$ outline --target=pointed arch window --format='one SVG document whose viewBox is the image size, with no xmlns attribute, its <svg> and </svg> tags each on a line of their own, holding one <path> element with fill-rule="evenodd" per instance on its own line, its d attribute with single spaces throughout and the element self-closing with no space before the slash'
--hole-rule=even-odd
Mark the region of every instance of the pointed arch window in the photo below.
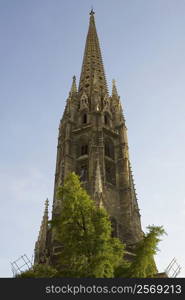
<svg viewBox="0 0 185 300">
<path fill-rule="evenodd" d="M 105 111 L 104 114 L 104 124 L 107 126 L 111 126 L 111 117 L 109 113 L 110 112 Z M 108 107 L 109 106 L 109 102 L 106 97 L 104 100 L 104 107 Z"/>
<path fill-rule="evenodd" d="M 78 158 L 85 155 L 88 155 L 89 151 L 89 140 L 87 135 L 85 135 L 80 137 L 76 140 L 75 145 L 76 143 L 76 158 Z"/>
<path fill-rule="evenodd" d="M 105 151 L 105 156 L 107 156 L 113 159 L 114 159 L 114 145 L 111 140 L 107 139 L 106 141 L 105 139 L 105 147 L 104 145 L 105 149 L 104 147 Z"/>
<path fill-rule="evenodd" d="M 105 143 L 105 155 L 109 157 L 110 157 L 110 147 L 108 143 Z"/>
<path fill-rule="evenodd" d="M 87 123 L 87 113 L 83 113 L 82 118 L 82 123 L 85 124 Z"/>
<path fill-rule="evenodd" d="M 88 145 L 86 144 L 84 145 L 82 145 L 81 148 L 81 155 L 87 155 L 88 153 Z"/>
<path fill-rule="evenodd" d="M 107 182 L 112 184 L 114 185 L 116 184 L 116 180 L 115 167 L 114 163 L 108 162 L 110 161 L 105 160 L 105 168 L 106 180 Z"/>
<path fill-rule="evenodd" d="M 104 116 L 104 124 L 107 125 L 108 125 L 108 115 L 106 113 Z"/>
<path fill-rule="evenodd" d="M 110 166 L 106 166 L 106 177 L 107 181 L 111 183 L 112 181 L 112 173 L 111 175 L 112 171 L 111 173 L 111 167 Z"/>
</svg>

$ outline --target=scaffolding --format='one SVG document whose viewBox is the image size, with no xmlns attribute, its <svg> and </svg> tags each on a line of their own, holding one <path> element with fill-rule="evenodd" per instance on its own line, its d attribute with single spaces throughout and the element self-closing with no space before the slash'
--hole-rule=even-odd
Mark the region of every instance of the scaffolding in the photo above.
<svg viewBox="0 0 185 300">
<path fill-rule="evenodd" d="M 12 262 L 10 262 L 13 275 L 13 277 L 15 277 L 25 271 L 30 269 L 30 267 L 31 269 L 33 265 L 32 261 L 33 263 L 33 256 L 31 260 L 28 258 L 26 254 L 25 254 L 21 256 L 16 260 Z"/>
<path fill-rule="evenodd" d="M 177 262 L 176 258 L 173 258 L 169 265 L 167 267 L 165 271 L 165 272 L 168 276 L 168 277 L 172 278 L 176 278 L 179 274 L 181 270 L 181 268 L 179 264 Z"/>
</svg>

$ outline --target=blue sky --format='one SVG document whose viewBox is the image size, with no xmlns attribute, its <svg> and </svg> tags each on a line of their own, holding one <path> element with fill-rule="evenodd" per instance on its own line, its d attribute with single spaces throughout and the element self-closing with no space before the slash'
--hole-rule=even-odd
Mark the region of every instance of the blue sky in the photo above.
<svg viewBox="0 0 185 300">
<path fill-rule="evenodd" d="M 10 263 L 25 253 L 31 258 L 39 229 L 46 197 L 52 202 L 58 128 L 74 73 L 79 79 L 88 25 L 90 8 L 93 4 L 96 14 L 96 23 L 103 56 L 106 75 L 110 91 L 112 78 L 116 79 L 118 91 L 121 97 L 128 129 L 130 155 L 141 212 L 143 231 L 148 224 L 163 225 L 168 234 L 159 245 L 160 251 L 156 258 L 159 271 L 163 271 L 175 256 L 182 269 L 180 277 L 185 277 L 185 240 L 184 236 L 185 222 L 185 141 L 184 137 L 185 125 L 185 20 L 184 16 L 185 0 L 100 0 L 67 0 L 0 0 L 0 133 L 1 137 L 0 158 L 0 190 L 1 194 L 0 209 L 1 214 L 0 221 L 0 277 L 12 277 Z"/>
</svg>

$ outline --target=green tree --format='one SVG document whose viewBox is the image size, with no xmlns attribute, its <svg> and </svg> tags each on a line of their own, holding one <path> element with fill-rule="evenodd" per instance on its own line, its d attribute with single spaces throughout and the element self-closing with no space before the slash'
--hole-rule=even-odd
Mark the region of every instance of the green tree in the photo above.
<svg viewBox="0 0 185 300">
<path fill-rule="evenodd" d="M 31 269 L 18 275 L 19 278 L 60 277 L 79 277 L 110 278 L 114 277 L 135 278 L 153 277 L 158 272 L 153 258 L 158 250 L 158 245 L 160 238 L 165 232 L 162 226 L 147 226 L 148 231 L 136 247 L 135 252 L 135 258 L 131 261 L 127 261 L 124 257 L 124 246 L 119 239 L 111 237 L 112 228 L 109 217 L 105 209 L 97 207 L 92 199 L 88 195 L 86 191 L 82 187 L 78 177 L 75 173 L 70 173 L 66 179 L 63 186 L 59 187 L 57 195 L 61 206 L 61 213 L 50 222 L 55 236 L 55 240 L 61 247 L 61 251 L 58 257 L 58 261 L 55 267 L 45 264 L 36 265 Z"/>
<path fill-rule="evenodd" d="M 20 274 L 17 275 L 16 278 L 45 278 L 56 277 L 57 275 L 57 270 L 54 268 L 46 264 L 37 264 L 30 269 L 25 271 Z"/>
<path fill-rule="evenodd" d="M 82 187 L 78 177 L 75 173 L 70 173 L 66 179 L 63 186 L 59 187 L 57 196 L 59 200 L 61 200 L 61 214 L 51 222 L 53 228 L 56 234 L 56 239 L 62 247 L 58 260 L 58 264 L 59 276 L 64 277 L 96 277 L 105 278 L 114 277 L 114 270 L 120 263 L 122 259 L 124 246 L 117 238 L 111 238 L 111 223 L 105 209 L 96 207 L 94 202 Z"/>
<path fill-rule="evenodd" d="M 152 277 L 157 273 L 157 269 L 153 258 L 159 249 L 158 248 L 158 243 L 160 242 L 160 238 L 159 237 L 165 234 L 165 231 L 162 226 L 149 226 L 147 227 L 148 231 L 145 235 L 143 240 L 139 242 L 136 248 L 135 254 L 136 254 L 135 258 L 127 270 L 127 277 L 143 278 L 148 277 Z"/>
<path fill-rule="evenodd" d="M 121 262 L 115 269 L 114 273 L 114 277 L 118 278 L 122 277 L 120 278 L 129 278 L 129 273 L 131 264 L 132 263 L 128 261 L 123 257 L 122 261 Z"/>
</svg>

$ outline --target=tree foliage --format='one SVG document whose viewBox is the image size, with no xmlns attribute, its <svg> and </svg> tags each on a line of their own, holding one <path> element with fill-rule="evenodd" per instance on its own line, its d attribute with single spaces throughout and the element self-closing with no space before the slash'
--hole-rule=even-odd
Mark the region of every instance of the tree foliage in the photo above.
<svg viewBox="0 0 185 300">
<path fill-rule="evenodd" d="M 160 238 L 159 237 L 165 234 L 165 231 L 162 226 L 153 226 L 153 225 L 147 227 L 148 231 L 145 235 L 143 239 L 138 244 L 136 248 L 135 254 L 136 254 L 135 258 L 131 264 L 130 265 L 128 270 L 127 271 L 127 277 L 143 278 L 148 277 L 152 277 L 157 273 L 157 269 L 154 260 L 154 256 L 157 252 L 159 250 L 158 247 L 158 243 L 160 242 Z"/>
<path fill-rule="evenodd" d="M 57 270 L 54 268 L 46 264 L 36 264 L 38 265 L 34 265 L 32 268 L 17 275 L 16 278 L 45 278 L 56 277 L 57 273 Z"/>
<path fill-rule="evenodd" d="M 61 201 L 61 214 L 52 222 L 52 226 L 55 228 L 57 241 L 62 245 L 61 255 L 59 255 L 58 268 L 61 277 L 114 277 L 114 268 L 119 265 L 123 255 L 123 244 L 116 238 L 111 238 L 111 223 L 105 209 L 96 207 L 94 202 L 82 187 L 78 177 L 75 173 L 70 173 L 66 179 L 64 185 L 59 188 L 58 193 L 58 197 Z"/>
</svg>

